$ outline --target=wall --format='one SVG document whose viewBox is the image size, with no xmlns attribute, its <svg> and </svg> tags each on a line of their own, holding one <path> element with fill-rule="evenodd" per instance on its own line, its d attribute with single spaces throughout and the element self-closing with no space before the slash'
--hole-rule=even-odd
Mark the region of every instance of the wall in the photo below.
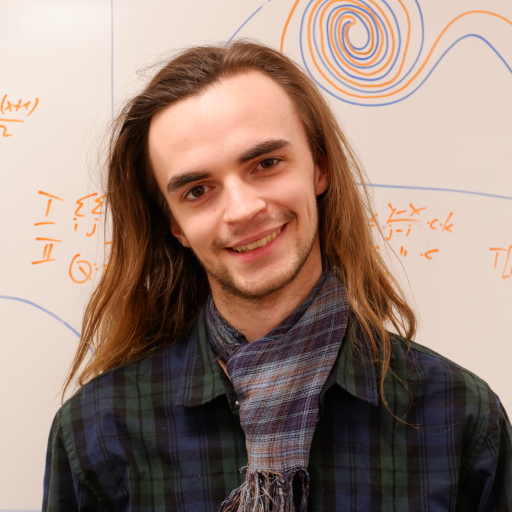
<svg viewBox="0 0 512 512">
<path fill-rule="evenodd" d="M 0 510 L 40 510 L 46 440 L 53 416 L 59 406 L 59 390 L 77 343 L 83 305 L 102 270 L 107 241 L 101 230 L 103 192 L 95 174 L 98 142 L 124 98 L 139 89 L 144 80 L 135 72 L 170 50 L 187 45 L 240 37 L 255 37 L 285 51 L 303 65 L 322 88 L 358 152 L 367 171 L 375 201 L 373 225 L 380 224 L 393 252 L 387 254 L 415 304 L 421 320 L 418 340 L 484 378 L 512 411 L 510 308 L 512 304 L 512 123 L 512 4 L 496 0 L 454 0 L 450 2 L 403 0 L 300 1 L 290 0 L 190 0 L 186 2 L 117 0 L 4 0 L 0 20 L 0 153 L 1 227 L 0 248 L 0 406 L 3 420 L 0 429 Z M 383 252 L 386 244 L 376 241 Z"/>
</svg>

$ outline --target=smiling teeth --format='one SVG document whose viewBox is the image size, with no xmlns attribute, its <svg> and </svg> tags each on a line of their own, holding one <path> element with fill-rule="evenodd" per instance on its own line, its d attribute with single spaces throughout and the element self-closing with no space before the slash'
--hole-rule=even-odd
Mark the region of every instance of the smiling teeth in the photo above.
<svg viewBox="0 0 512 512">
<path fill-rule="evenodd" d="M 265 237 L 250 244 L 234 247 L 232 249 L 237 252 L 241 253 L 253 250 L 264 246 L 271 241 L 277 237 L 281 232 L 283 228 L 279 228 L 279 229 L 273 232 Z"/>
</svg>

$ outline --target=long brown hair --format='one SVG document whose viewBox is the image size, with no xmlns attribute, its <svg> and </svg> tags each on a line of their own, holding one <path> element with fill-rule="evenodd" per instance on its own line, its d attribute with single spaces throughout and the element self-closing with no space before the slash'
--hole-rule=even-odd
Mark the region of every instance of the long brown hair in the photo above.
<svg viewBox="0 0 512 512">
<path fill-rule="evenodd" d="M 78 377 L 79 386 L 102 372 L 129 361 L 153 348 L 181 340 L 190 329 L 209 292 L 205 272 L 189 249 L 183 247 L 170 233 L 170 211 L 153 175 L 148 154 L 148 132 L 153 115 L 164 108 L 185 98 L 201 94 L 206 88 L 223 79 L 245 71 L 256 70 L 268 76 L 283 88 L 293 102 L 305 128 L 313 157 L 326 163 L 331 175 L 329 188 L 319 200 L 319 231 L 324 262 L 336 271 L 347 288 L 352 308 L 369 343 L 373 359 L 381 368 L 381 397 L 384 377 L 389 367 L 391 343 L 385 324 L 390 322 L 399 333 L 407 337 L 414 336 L 416 320 L 399 287 L 392 280 L 384 262 L 375 248 L 369 225 L 370 204 L 362 169 L 327 103 L 310 78 L 292 60 L 275 50 L 249 41 L 236 41 L 224 46 L 204 46 L 187 49 L 165 64 L 141 93 L 127 103 L 116 120 L 110 143 L 108 158 L 107 190 L 112 236 L 111 250 L 106 268 L 86 308 L 80 343 L 64 388 L 64 392 L 77 374 L 91 346 L 95 352 Z"/>
</svg>

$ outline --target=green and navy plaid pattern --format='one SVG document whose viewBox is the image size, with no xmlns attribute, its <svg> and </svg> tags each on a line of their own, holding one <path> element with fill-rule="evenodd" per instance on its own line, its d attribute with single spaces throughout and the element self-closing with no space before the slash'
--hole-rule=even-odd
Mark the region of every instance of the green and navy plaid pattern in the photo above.
<svg viewBox="0 0 512 512">
<path fill-rule="evenodd" d="M 268 511 L 272 503 L 272 511 L 279 512 L 295 510 L 306 512 L 309 489 L 307 469 L 311 444 L 318 419 L 320 394 L 336 360 L 347 325 L 350 307 L 346 291 L 339 278 L 332 271 L 324 271 L 306 300 L 283 323 L 290 327 L 286 330 L 278 326 L 278 335 L 273 330 L 265 336 L 249 343 L 238 334 L 231 332 L 233 328 L 221 317 L 210 295 L 206 309 L 206 323 L 209 340 L 216 355 L 233 352 L 226 356 L 227 370 L 240 403 L 240 422 L 245 434 L 248 457 L 246 480 L 240 488 L 234 490 L 218 510 L 255 511 Z"/>
<path fill-rule="evenodd" d="M 500 401 L 484 382 L 471 373 L 422 346 L 394 335 L 392 367 L 397 377 L 408 385 L 408 390 L 390 374 L 386 377 L 385 394 L 394 414 L 406 422 L 397 421 L 384 407 L 378 395 L 378 372 L 365 353 L 353 350 L 355 339 L 361 338 L 356 321 L 351 318 L 336 362 L 320 397 L 321 409 L 309 456 L 310 491 L 309 512 L 385 512 L 389 511 L 430 512 L 512 512 L 512 429 Z M 143 357 L 98 376 L 77 392 L 57 413 L 50 434 L 44 486 L 43 512 L 93 511 L 213 512 L 231 490 L 241 485 L 245 476 L 237 470 L 248 463 L 243 430 L 240 426 L 236 393 L 218 363 L 205 335 L 204 313 L 200 314 L 188 340 L 151 352 Z"/>
</svg>

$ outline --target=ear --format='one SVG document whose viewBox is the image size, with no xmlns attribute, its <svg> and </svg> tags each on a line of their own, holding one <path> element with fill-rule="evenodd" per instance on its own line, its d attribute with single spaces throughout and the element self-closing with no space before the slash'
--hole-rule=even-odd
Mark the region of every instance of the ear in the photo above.
<svg viewBox="0 0 512 512">
<path fill-rule="evenodd" d="M 330 172 L 327 166 L 327 162 L 324 158 L 315 165 L 314 187 L 315 189 L 315 195 L 318 196 L 326 191 L 329 185 L 330 181 Z"/>
<path fill-rule="evenodd" d="M 172 221 L 170 225 L 172 235 L 178 239 L 178 240 L 184 247 L 189 248 L 191 247 L 189 242 L 185 235 L 179 226 L 175 221 Z"/>
</svg>

